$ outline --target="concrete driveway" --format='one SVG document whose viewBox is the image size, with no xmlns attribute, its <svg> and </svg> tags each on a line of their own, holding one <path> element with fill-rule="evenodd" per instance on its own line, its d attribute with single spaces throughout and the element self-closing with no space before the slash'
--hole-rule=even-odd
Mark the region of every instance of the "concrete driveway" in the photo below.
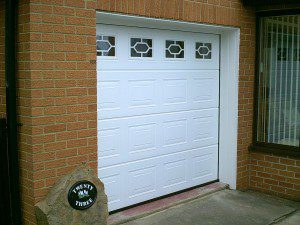
<svg viewBox="0 0 300 225">
<path fill-rule="evenodd" d="M 199 198 L 187 203 L 175 206 L 160 212 L 135 220 L 125 223 L 127 225 L 266 225 L 270 224 L 287 225 L 300 225 L 300 215 L 298 210 L 300 209 L 300 203 L 273 197 L 259 193 L 250 191 L 245 192 L 229 190 L 223 190 L 202 198 Z"/>
</svg>

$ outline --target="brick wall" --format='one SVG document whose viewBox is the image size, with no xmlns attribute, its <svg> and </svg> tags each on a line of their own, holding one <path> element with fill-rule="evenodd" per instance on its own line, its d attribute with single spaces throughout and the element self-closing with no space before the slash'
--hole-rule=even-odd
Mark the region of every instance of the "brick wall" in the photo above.
<svg viewBox="0 0 300 225">
<path fill-rule="evenodd" d="M 18 66 L 17 75 L 17 93 L 18 99 L 17 103 L 18 107 L 18 120 L 24 124 L 24 126 L 19 128 L 19 134 L 18 138 L 19 144 L 20 172 L 21 194 L 21 201 L 23 213 L 23 218 L 26 224 L 30 224 L 30 221 L 34 221 L 34 215 L 33 211 L 34 201 L 34 187 L 33 174 L 34 170 L 33 159 L 33 147 L 30 142 L 33 140 L 32 128 L 31 102 L 31 92 L 30 88 L 26 88 L 25 83 L 29 83 L 31 77 L 29 63 L 30 59 L 29 50 L 30 37 L 29 26 L 29 4 L 24 0 L 19 2 L 18 11 L 17 53 L 17 68 Z"/>
<path fill-rule="evenodd" d="M 252 189 L 261 191 L 269 194 L 300 201 L 300 159 L 295 158 L 291 157 L 282 157 L 270 154 L 260 153 L 251 153 L 250 180 L 250 188 Z"/>
<path fill-rule="evenodd" d="M 5 117 L 6 106 L 5 105 L 5 1 L 0 1 L 0 118 L 1 118 Z"/>
<path fill-rule="evenodd" d="M 92 168 L 97 169 L 97 153 L 96 72 L 95 35 L 96 31 L 95 12 L 95 1 L 87 1 L 57 0 L 53 1 L 39 0 L 24 0 L 19 3 L 18 54 L 18 98 L 19 121 L 25 124 L 20 129 L 19 133 L 20 147 L 22 199 L 24 220 L 24 224 L 35 224 L 34 205 L 45 196 L 53 185 L 59 178 L 68 173 L 83 162 L 88 163 Z"/>
</svg>

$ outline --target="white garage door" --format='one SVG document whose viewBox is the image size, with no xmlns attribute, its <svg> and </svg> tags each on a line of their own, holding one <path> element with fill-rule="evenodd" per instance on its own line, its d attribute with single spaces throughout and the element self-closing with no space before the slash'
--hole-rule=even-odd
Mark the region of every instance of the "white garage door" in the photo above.
<svg viewBox="0 0 300 225">
<path fill-rule="evenodd" d="M 110 211 L 131 205 L 211 181 L 218 179 L 218 125 L 219 103 L 219 35 L 198 33 L 97 24 L 97 56 L 98 96 L 98 174 L 104 183 L 108 197 Z"/>
</svg>

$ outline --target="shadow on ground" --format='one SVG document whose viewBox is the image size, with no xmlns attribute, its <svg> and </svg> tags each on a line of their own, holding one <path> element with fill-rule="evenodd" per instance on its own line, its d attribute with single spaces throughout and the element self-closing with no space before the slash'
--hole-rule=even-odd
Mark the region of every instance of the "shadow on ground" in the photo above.
<svg viewBox="0 0 300 225">
<path fill-rule="evenodd" d="M 229 190 L 222 190 L 211 195 L 188 202 L 142 218 L 125 223 L 125 225 L 266 225 L 270 224 L 287 225 L 300 225 L 300 217 L 298 211 L 300 208 L 300 203 L 273 197 L 259 193 L 250 191 L 245 192 Z"/>
</svg>

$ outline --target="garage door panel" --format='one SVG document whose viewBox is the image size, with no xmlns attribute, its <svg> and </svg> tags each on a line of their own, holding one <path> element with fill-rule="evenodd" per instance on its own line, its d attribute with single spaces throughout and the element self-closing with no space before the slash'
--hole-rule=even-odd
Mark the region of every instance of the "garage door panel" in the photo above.
<svg viewBox="0 0 300 225">
<path fill-rule="evenodd" d="M 218 149 L 217 145 L 208 147 L 193 149 L 178 153 L 142 160 L 135 162 L 127 163 L 101 169 L 98 172 L 99 176 L 104 182 L 107 193 L 109 201 L 109 211 L 114 210 L 125 206 L 134 204 L 149 199 L 154 198 L 184 189 L 189 188 L 191 183 L 195 185 L 217 179 L 217 164 L 213 161 L 216 157 Z M 114 190 L 121 187 L 124 191 L 120 192 Z M 125 180 L 128 185 L 123 185 L 121 182 Z M 118 170 L 120 174 L 116 174 Z"/>
<path fill-rule="evenodd" d="M 139 168 L 128 172 L 128 181 L 130 184 L 129 198 L 135 198 L 142 195 L 148 195 L 155 192 L 157 187 L 156 183 L 157 177 L 157 166 L 152 164 L 147 167 Z"/>
<path fill-rule="evenodd" d="M 213 106 L 217 106 L 219 98 L 218 94 L 219 90 L 218 91 L 219 85 L 219 81 L 218 72 L 217 70 L 213 76 L 200 76 L 198 75 L 191 77 L 191 84 L 192 82 L 191 89 L 191 101 L 195 104 L 199 103 L 197 104 L 203 103 L 208 104 L 207 107 L 211 107 L 209 103 L 213 104 Z"/>
<path fill-rule="evenodd" d="M 108 166 L 126 162 L 130 162 L 141 159 L 158 156 L 163 154 L 167 154 L 189 149 L 213 145 L 218 143 L 218 108 L 206 110 L 195 110 L 191 111 L 152 115 L 137 117 L 133 118 L 121 118 L 104 120 L 100 121 L 102 128 L 100 127 L 98 136 L 100 144 L 102 143 L 98 156 L 102 166 Z"/>
<path fill-rule="evenodd" d="M 211 177 L 216 177 L 218 172 L 214 169 L 217 164 L 217 151 L 207 152 L 199 154 L 199 152 L 194 151 L 191 158 L 192 158 L 190 166 L 191 166 L 191 176 L 192 182 L 197 183 L 199 183 L 199 180 L 204 180 L 208 181 Z"/>
<path fill-rule="evenodd" d="M 114 210 L 215 180 L 218 178 L 218 133 L 219 111 L 219 35 L 210 34 L 109 25 L 97 24 L 97 73 L 98 117 L 98 174 L 104 183 L 109 202 L 109 211 Z"/>
<path fill-rule="evenodd" d="M 101 99 L 98 99 L 98 107 L 99 107 L 103 110 L 108 110 L 106 111 L 120 109 L 121 103 L 120 104 L 120 99 L 119 97 L 121 92 L 120 87 L 120 82 L 116 80 L 112 80 L 108 81 L 102 81 L 98 87 L 98 92 L 101 97 Z"/>
<path fill-rule="evenodd" d="M 156 102 L 156 90 L 155 79 L 146 79 L 144 80 L 129 80 L 128 83 L 128 102 L 125 106 L 134 107 L 151 107 L 155 106 Z"/>
<path fill-rule="evenodd" d="M 101 148 L 99 152 L 100 157 L 104 159 L 107 158 L 112 158 L 119 157 L 121 152 L 120 150 L 122 147 L 121 145 L 122 141 L 117 142 L 114 140 L 122 140 L 122 132 L 120 127 L 116 126 L 113 126 L 109 127 L 108 125 L 108 127 L 101 129 L 98 133 L 99 141 L 101 141 Z"/>
<path fill-rule="evenodd" d="M 103 25 L 97 25 L 102 32 L 97 32 L 97 35 L 106 36 L 111 36 L 115 38 L 115 47 L 116 51 L 114 57 L 98 57 L 97 66 L 98 70 L 136 70 L 147 69 L 152 70 L 153 68 L 166 70 L 179 69 L 219 69 L 219 35 L 211 34 L 196 33 L 176 31 L 150 29 L 126 27 Z M 152 58 L 137 58 L 131 57 L 131 38 L 152 39 Z M 165 52 L 166 50 L 166 40 L 180 41 L 184 42 L 184 59 L 172 58 L 166 58 Z M 211 44 L 211 58 L 203 60 L 203 59 L 196 58 L 196 43 L 207 44 Z"/>
<path fill-rule="evenodd" d="M 179 146 L 183 144 L 186 145 L 188 141 L 187 139 L 188 135 L 187 133 L 188 125 L 188 120 L 185 116 L 185 118 L 173 118 L 175 119 L 168 118 L 172 116 L 168 116 L 167 121 L 164 121 L 162 124 L 163 145 L 164 146 L 166 147 L 171 146 Z"/>
<path fill-rule="evenodd" d="M 132 154 L 139 154 L 139 152 L 156 150 L 156 145 L 157 147 L 156 141 L 157 137 L 157 133 L 156 123 L 151 123 L 147 124 L 143 124 L 135 125 L 128 127 L 128 133 L 129 137 L 128 142 L 129 153 Z"/>
<path fill-rule="evenodd" d="M 123 203 L 123 197 L 126 193 L 127 192 L 126 187 L 121 190 L 120 191 L 120 186 L 123 182 L 125 178 L 118 170 L 120 168 L 111 168 L 109 171 L 107 170 L 98 171 L 99 177 L 100 175 L 102 181 L 105 185 L 105 191 L 108 197 L 109 204 L 112 205 L 119 205 Z"/>
<path fill-rule="evenodd" d="M 186 104 L 187 102 L 187 95 L 188 83 L 187 78 L 181 78 L 183 79 L 178 78 L 175 78 L 171 79 L 164 79 L 163 82 L 162 86 L 163 90 L 163 103 L 164 105 L 177 104 L 182 104 L 182 103 Z"/>
<path fill-rule="evenodd" d="M 101 119 L 120 117 L 134 116 L 157 113 L 172 112 L 178 111 L 211 108 L 216 108 L 219 104 L 219 82 L 218 71 L 202 71 L 163 71 L 117 72 L 103 72 L 98 83 L 98 93 L 100 93 L 97 104 L 101 107 L 101 111 L 98 111 L 98 117 Z"/>
<path fill-rule="evenodd" d="M 164 169 L 163 167 L 164 174 L 163 175 L 164 179 L 163 181 L 164 183 L 163 188 L 168 188 L 174 186 L 182 185 L 187 182 L 188 175 L 187 168 L 187 158 L 184 156 L 180 156 L 182 157 L 176 157 L 176 159 L 170 160 L 164 163 L 163 165 Z"/>
<path fill-rule="evenodd" d="M 164 194 L 175 192 L 192 186 L 189 185 L 197 185 L 217 179 L 217 164 L 214 158 L 217 158 L 218 150 L 218 145 L 212 145 L 212 146 L 197 148 L 190 150 L 184 151 L 180 153 L 175 153 L 167 156 L 163 164 L 165 165 L 164 168 L 163 180 L 164 180 L 162 188 Z M 171 170 L 168 174 L 166 165 L 171 165 Z"/>
<path fill-rule="evenodd" d="M 218 120 L 217 118 L 218 116 L 216 111 L 213 112 L 215 113 L 203 115 L 197 115 L 191 118 L 191 127 L 190 134 L 191 140 L 193 143 L 193 145 L 201 145 L 206 142 L 203 141 L 209 141 L 209 144 L 212 144 L 211 141 L 217 141 L 218 125 Z"/>
</svg>

